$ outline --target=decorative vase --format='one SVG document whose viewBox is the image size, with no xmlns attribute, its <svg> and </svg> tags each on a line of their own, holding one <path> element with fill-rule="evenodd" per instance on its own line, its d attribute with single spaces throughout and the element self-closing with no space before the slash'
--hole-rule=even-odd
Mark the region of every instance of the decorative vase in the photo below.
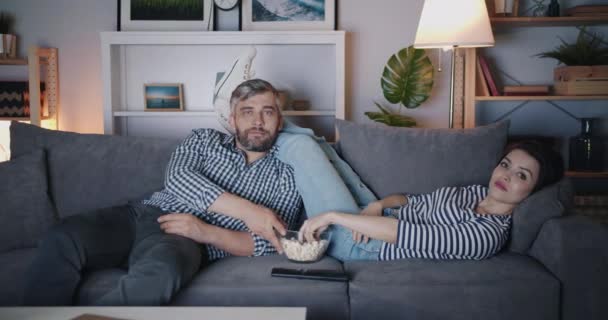
<svg viewBox="0 0 608 320">
<path fill-rule="evenodd" d="M 12 34 L 0 34 L 0 58 L 16 58 L 16 45 L 17 39 L 16 35 Z"/>
<path fill-rule="evenodd" d="M 552 17 L 559 17 L 560 15 L 560 6 L 558 1 L 556 0 L 551 0 L 550 4 L 548 6 L 547 12 L 547 16 Z"/>
<path fill-rule="evenodd" d="M 540 17 L 545 16 L 546 12 L 546 7 L 544 4 L 544 0 L 534 0 L 535 3 L 533 7 L 532 15 L 535 17 Z"/>
<path fill-rule="evenodd" d="M 581 121 L 581 133 L 577 136 L 570 138 L 570 162 L 569 164 L 570 170 L 579 171 L 601 171 L 603 164 L 603 147 L 601 138 L 593 135 L 593 119 L 587 118 L 583 118 Z"/>
</svg>

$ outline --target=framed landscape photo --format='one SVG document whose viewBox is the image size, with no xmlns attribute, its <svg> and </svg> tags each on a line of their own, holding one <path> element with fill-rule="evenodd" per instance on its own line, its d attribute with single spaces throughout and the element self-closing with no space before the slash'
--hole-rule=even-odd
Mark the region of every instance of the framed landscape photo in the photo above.
<svg viewBox="0 0 608 320">
<path fill-rule="evenodd" d="M 213 29 L 213 0 L 118 0 L 118 13 L 119 17 L 118 30 L 121 31 L 208 31 Z"/>
<path fill-rule="evenodd" d="M 144 93 L 145 111 L 183 111 L 183 101 L 182 84 L 168 84 L 156 83 L 154 84 L 144 84 Z"/>
<path fill-rule="evenodd" d="M 242 0 L 242 31 L 296 30 L 335 30 L 335 0 Z"/>
</svg>

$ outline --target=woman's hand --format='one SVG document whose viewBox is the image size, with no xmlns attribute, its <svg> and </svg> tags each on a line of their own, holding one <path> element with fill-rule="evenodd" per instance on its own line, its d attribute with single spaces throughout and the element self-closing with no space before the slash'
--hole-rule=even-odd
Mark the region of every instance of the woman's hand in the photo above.
<svg viewBox="0 0 608 320">
<path fill-rule="evenodd" d="M 365 216 L 382 216 L 383 208 L 382 203 L 379 201 L 375 201 L 370 203 L 369 203 L 367 207 L 363 209 L 360 213 L 360 215 Z M 369 237 L 363 234 L 353 230 L 352 232 L 353 240 L 358 243 L 362 242 L 366 243 L 369 241 Z"/>
<path fill-rule="evenodd" d="M 306 220 L 300 229 L 298 236 L 300 242 L 304 240 L 311 241 L 317 240 L 314 235 L 322 232 L 327 229 L 328 226 L 332 224 L 332 216 L 336 213 L 332 212 L 327 212 Z"/>
</svg>

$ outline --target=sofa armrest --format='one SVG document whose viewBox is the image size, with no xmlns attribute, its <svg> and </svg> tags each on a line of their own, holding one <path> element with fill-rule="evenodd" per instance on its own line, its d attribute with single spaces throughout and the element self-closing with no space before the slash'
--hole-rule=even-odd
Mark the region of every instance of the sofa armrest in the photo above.
<svg viewBox="0 0 608 320">
<path fill-rule="evenodd" d="M 560 218 L 550 219 L 542 227 L 537 238 L 530 249 L 529 254 L 538 260 L 561 281 L 561 319 L 565 320 L 576 319 L 608 319 L 608 307 L 605 300 L 608 295 L 608 227 L 592 221 L 588 218 L 583 216 L 565 216 Z"/>
</svg>

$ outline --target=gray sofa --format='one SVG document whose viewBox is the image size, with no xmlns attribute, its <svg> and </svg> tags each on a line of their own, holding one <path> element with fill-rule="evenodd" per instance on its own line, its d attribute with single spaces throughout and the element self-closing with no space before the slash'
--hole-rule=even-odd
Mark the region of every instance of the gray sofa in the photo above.
<svg viewBox="0 0 608 320">
<path fill-rule="evenodd" d="M 515 212 L 510 244 L 499 254 L 484 261 L 447 261 L 412 259 L 397 261 L 340 262 L 330 257 L 304 267 L 312 268 L 344 270 L 352 277 L 349 283 L 275 278 L 270 276 L 271 267 L 303 267 L 286 260 L 283 256 L 249 257 L 231 257 L 206 265 L 189 285 L 176 296 L 172 304 L 188 306 L 306 306 L 309 319 L 608 319 L 608 308 L 603 304 L 608 295 L 608 228 L 581 217 L 567 215 L 571 192 L 568 181 L 564 180 L 529 197 Z M 12 160 L 0 164 L 0 220 L 3 230 L 0 234 L 0 306 L 13 306 L 21 303 L 25 278 L 24 270 L 36 253 L 36 242 L 58 219 L 142 198 L 163 186 L 164 168 L 177 141 L 71 133 L 45 130 L 34 126 L 13 122 L 10 127 Z M 508 124 L 502 123 L 466 130 L 422 129 L 401 129 L 337 121 L 340 138 L 337 149 L 379 197 L 398 192 L 423 193 L 441 186 L 486 183 L 506 141 Z M 119 269 L 89 271 L 78 291 L 77 304 L 86 305 L 110 289 L 126 271 Z"/>
</svg>

